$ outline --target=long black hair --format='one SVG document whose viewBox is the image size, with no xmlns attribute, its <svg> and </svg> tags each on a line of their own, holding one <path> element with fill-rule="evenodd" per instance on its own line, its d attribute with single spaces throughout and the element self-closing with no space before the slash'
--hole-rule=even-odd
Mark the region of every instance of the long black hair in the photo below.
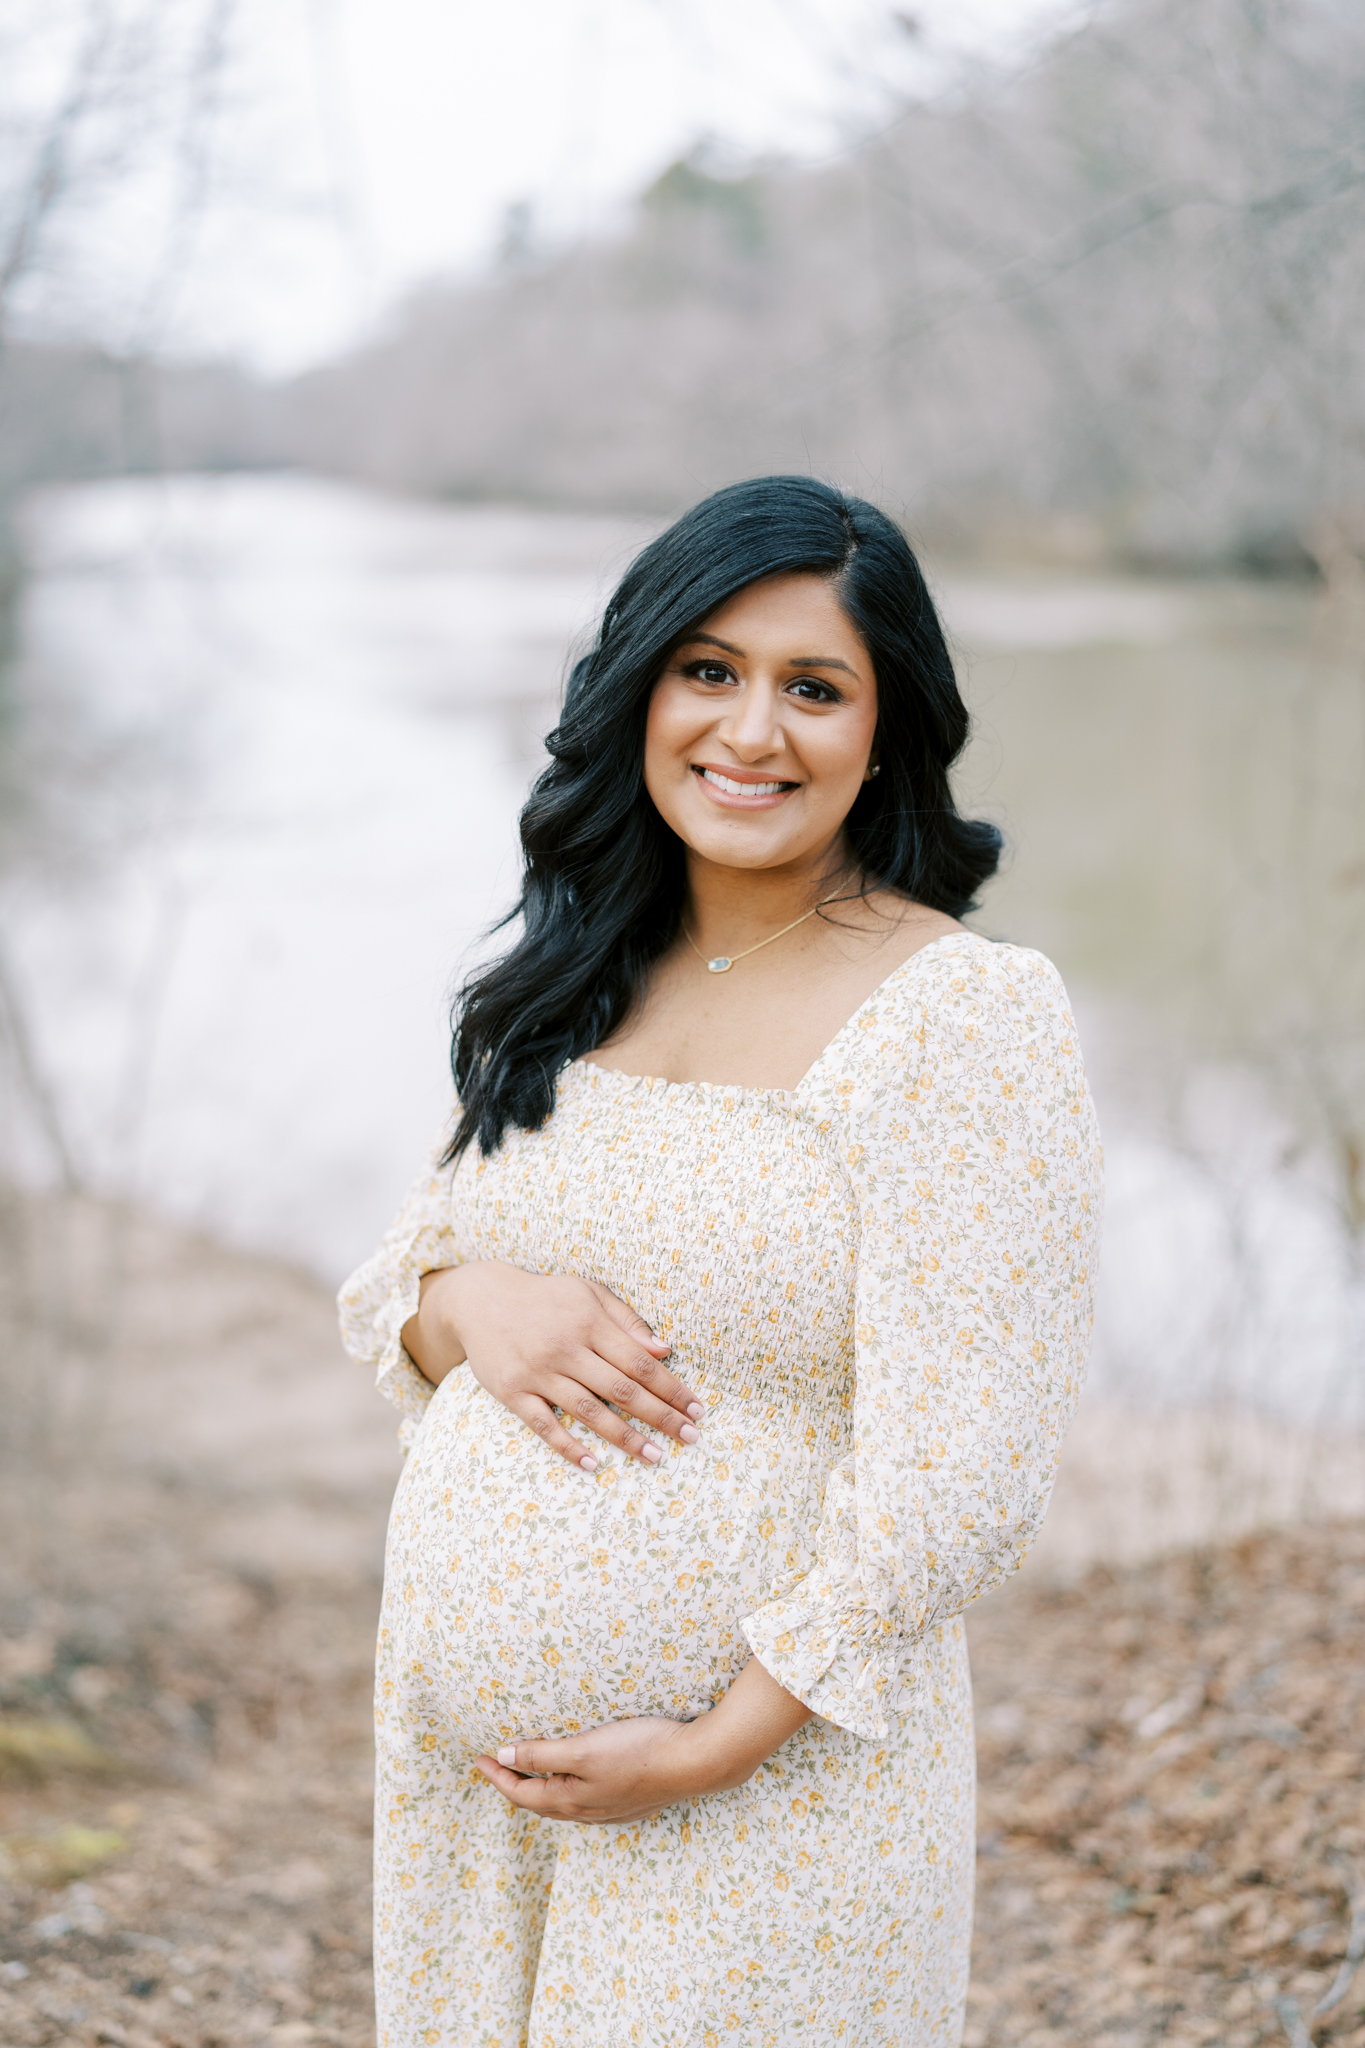
<svg viewBox="0 0 1365 2048">
<path fill-rule="evenodd" d="M 844 825 L 862 881 L 956 916 L 971 908 L 976 890 L 998 867 L 1002 837 L 993 825 L 958 815 L 947 776 L 968 735 L 968 719 L 938 619 L 918 564 L 901 531 L 875 507 L 808 476 L 757 478 L 723 489 L 693 508 L 640 552 L 607 605 L 595 644 L 571 671 L 560 722 L 545 742 L 552 759 L 535 784 L 519 820 L 526 868 L 520 900 L 504 922 L 522 916 L 523 934 L 502 960 L 476 974 L 459 994 L 453 1021 L 452 1069 L 462 1112 L 446 1158 L 454 1159 L 476 1138 L 485 1155 L 496 1148 L 509 1124 L 536 1129 L 551 1112 L 561 1068 L 611 1037 L 642 993 L 651 968 L 676 937 L 685 891 L 685 848 L 651 802 L 642 775 L 649 696 L 669 654 L 703 619 L 747 586 L 778 573 L 804 571 L 835 579 L 839 600 L 872 654 L 878 694 L 877 778 L 864 783 Z"/>
</svg>

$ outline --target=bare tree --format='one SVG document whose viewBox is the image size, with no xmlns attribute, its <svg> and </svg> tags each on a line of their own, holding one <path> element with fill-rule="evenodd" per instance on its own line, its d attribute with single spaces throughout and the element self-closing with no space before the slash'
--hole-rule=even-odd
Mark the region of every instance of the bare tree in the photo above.
<svg viewBox="0 0 1365 2048">
<path fill-rule="evenodd" d="M 76 0 L 10 12 L 0 39 L 0 525 L 0 885 L 11 893 L 36 873 L 51 887 L 63 873 L 105 860 L 128 825 L 125 797 L 144 750 L 136 736 L 98 734 L 75 699 L 23 660 L 17 631 L 24 583 L 15 512 L 25 491 L 88 462 L 64 408 L 59 374 L 43 389 L 40 348 L 24 338 L 87 322 L 107 279 L 99 274 L 93 225 L 123 193 L 151 184 L 165 226 L 138 275 L 122 280 L 129 345 L 145 352 L 157 343 L 185 270 L 207 194 L 213 106 L 222 81 L 235 0 Z M 44 1152 L 54 1195 L 39 1199 L 0 1184 L 0 1298 L 8 1328 L 4 1362 L 7 1451 L 38 1479 L 80 1441 L 90 1442 L 117 1345 L 126 1251 L 123 1213 L 90 1200 L 88 1163 L 48 1070 L 19 963 L 0 941 L 0 1077 L 12 1115 Z M 145 379 L 137 364 L 115 366 L 123 415 Z M 130 1071 L 126 1100 L 136 1115 L 139 1073 Z M 143 979 L 149 1001 L 159 988 L 154 971 Z M 68 1425 L 78 1405 L 81 1427 L 73 1439 Z"/>
<path fill-rule="evenodd" d="M 1356 252 L 1365 229 L 1365 24 L 1332 0 L 1111 0 L 1018 75 L 981 74 L 950 99 L 915 104 L 840 161 L 817 170 L 723 174 L 702 155 L 672 168 L 643 198 L 634 230 L 487 283 L 420 294 L 390 341 L 300 382 L 289 401 L 295 449 L 308 461 L 422 489 L 665 507 L 739 471 L 797 463 L 872 476 L 925 523 L 960 532 L 1084 516 L 1107 546 L 1145 560 L 1298 559 L 1322 504 L 1365 500 L 1365 307 Z"/>
</svg>

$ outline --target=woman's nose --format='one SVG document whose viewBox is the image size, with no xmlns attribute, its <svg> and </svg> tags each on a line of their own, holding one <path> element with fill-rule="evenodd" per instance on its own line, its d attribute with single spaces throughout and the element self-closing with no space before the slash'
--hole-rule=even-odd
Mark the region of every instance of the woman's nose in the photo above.
<svg viewBox="0 0 1365 2048">
<path fill-rule="evenodd" d="M 773 751 L 783 743 L 778 712 L 777 692 L 765 687 L 746 686 L 728 709 L 717 734 L 736 753 L 745 756 L 759 756 Z"/>
</svg>

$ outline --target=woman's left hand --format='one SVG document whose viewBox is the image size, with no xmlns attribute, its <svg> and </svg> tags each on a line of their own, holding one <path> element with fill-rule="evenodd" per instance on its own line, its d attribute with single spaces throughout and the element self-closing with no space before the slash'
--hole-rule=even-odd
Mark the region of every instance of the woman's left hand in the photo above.
<svg viewBox="0 0 1365 2048">
<path fill-rule="evenodd" d="M 808 1708 L 778 1684 L 756 1658 L 751 1659 L 713 1710 L 685 1724 L 662 1717 L 641 1717 L 608 1723 L 581 1736 L 516 1743 L 475 1761 L 483 1774 L 514 1805 L 552 1818 L 588 1824 L 640 1819 L 678 1801 L 739 1786 L 811 1716 Z"/>
</svg>

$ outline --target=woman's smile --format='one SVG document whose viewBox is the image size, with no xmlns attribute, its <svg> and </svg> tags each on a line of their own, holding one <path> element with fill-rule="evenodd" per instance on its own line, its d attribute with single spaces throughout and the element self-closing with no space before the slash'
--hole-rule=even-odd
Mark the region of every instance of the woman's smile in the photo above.
<svg viewBox="0 0 1365 2048">
<path fill-rule="evenodd" d="M 745 809 L 770 808 L 781 802 L 799 787 L 798 782 L 763 777 L 753 771 L 720 767 L 693 762 L 692 771 L 704 787 L 711 799 L 724 807 Z"/>
</svg>

